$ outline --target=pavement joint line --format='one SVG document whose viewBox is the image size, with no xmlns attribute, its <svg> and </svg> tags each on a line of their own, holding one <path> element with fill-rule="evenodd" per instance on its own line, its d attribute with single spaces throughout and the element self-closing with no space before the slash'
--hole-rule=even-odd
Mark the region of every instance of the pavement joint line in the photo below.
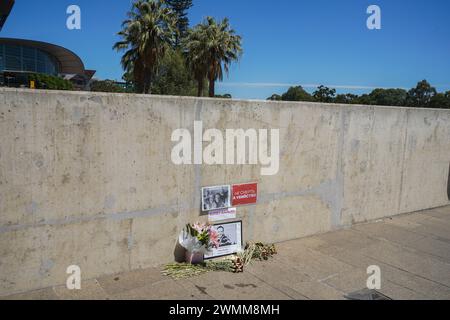
<svg viewBox="0 0 450 320">
<path fill-rule="evenodd" d="M 375 239 L 377 239 L 384 242 L 387 242 L 394 246 L 399 248 L 404 249 L 412 253 L 417 253 L 426 255 L 439 260 L 444 263 L 449 264 L 450 264 L 450 261 L 449 261 L 444 257 L 419 249 L 409 246 L 406 244 L 393 240 L 382 237 L 377 237 L 374 233 L 373 231 L 366 231 Z M 416 234 L 422 237 L 410 243 L 414 244 L 412 243 L 417 243 L 421 241 L 426 239 L 438 241 L 442 241 L 441 240 L 435 239 L 426 235 L 415 233 Z M 360 230 L 356 230 L 354 231 L 363 232 Z M 410 231 L 406 230 L 404 231 L 408 232 Z"/>
<path fill-rule="evenodd" d="M 389 221 L 384 222 L 389 225 L 390 225 L 401 228 L 402 229 L 411 233 L 413 233 L 421 236 L 426 237 L 437 240 L 441 241 L 450 242 L 450 239 L 443 238 L 427 232 L 418 232 L 414 230 L 408 229 L 403 228 Z M 414 222 L 410 221 L 408 221 L 412 223 Z M 425 225 L 420 225 L 423 226 Z M 414 223 L 416 223 L 415 221 Z"/>
<path fill-rule="evenodd" d="M 256 275 L 250 271 L 247 271 L 251 274 L 256 278 L 258 279 L 270 287 L 278 291 L 292 299 L 294 300 L 296 299 L 289 294 L 285 292 L 279 288 L 275 287 L 268 283 L 263 279 Z M 290 289 L 296 292 L 302 296 L 308 299 L 310 299 L 310 298 L 306 296 L 302 293 L 298 292 L 298 291 L 288 286 Z"/>
<path fill-rule="evenodd" d="M 431 282 L 439 286 L 442 286 L 450 289 L 450 287 L 444 284 L 425 277 L 421 276 L 399 267 L 380 260 L 372 257 L 369 257 L 378 262 L 381 264 L 379 265 L 384 265 L 399 271 L 407 274 L 414 278 L 419 278 L 423 280 Z M 353 267 L 357 269 L 361 269 L 362 268 L 358 265 L 338 257 L 335 258 L 341 262 L 343 262 L 349 264 Z M 388 281 L 392 282 L 391 280 Z M 364 256 L 367 257 L 369 256 Z"/>
<path fill-rule="evenodd" d="M 450 287 L 445 284 L 439 282 L 422 276 L 409 271 L 397 266 L 373 257 L 372 256 L 368 256 L 363 254 L 364 257 L 372 259 L 379 262 L 380 263 L 402 272 L 404 272 L 412 276 L 412 277 L 416 277 L 424 280 L 429 281 L 440 286 L 442 286 L 450 289 Z M 354 263 L 353 264 L 350 262 L 346 260 L 339 257 L 339 256 L 336 257 L 332 256 L 339 261 L 347 264 L 357 269 L 360 269 L 360 266 Z M 345 248 L 341 247 L 343 250 L 347 250 Z"/>
<path fill-rule="evenodd" d="M 434 297 L 431 297 L 428 293 L 424 292 L 420 292 L 403 284 L 398 283 L 392 280 L 393 279 L 388 279 L 384 281 L 386 281 L 398 286 L 399 286 L 408 290 L 412 291 L 417 294 L 426 296 L 427 298 L 431 299 Z"/>
<path fill-rule="evenodd" d="M 422 293 L 412 290 L 412 289 L 405 286 L 401 284 L 396 283 L 390 280 L 384 280 L 384 282 L 385 282 L 401 287 L 403 289 L 413 292 L 415 294 L 427 296 Z M 385 291 L 382 285 L 382 289 L 381 287 L 380 291 Z M 383 283 L 383 281 L 381 282 Z"/>
<path fill-rule="evenodd" d="M 446 287 L 450 289 L 450 286 L 447 285 L 432 279 L 427 278 L 423 276 L 417 274 L 408 270 L 402 268 L 398 266 L 393 265 L 385 261 L 383 261 L 379 259 L 362 254 L 364 257 L 373 259 L 373 260 L 397 269 L 410 274 L 419 278 L 430 281 L 439 285 Z"/>
<path fill-rule="evenodd" d="M 327 282 L 322 282 L 316 281 L 319 282 L 321 284 L 322 284 L 331 288 L 339 292 L 344 296 L 347 294 L 346 292 L 335 286 Z"/>
<path fill-rule="evenodd" d="M 318 279 L 319 282 L 324 282 L 335 277 L 340 275 L 340 273 L 336 273 L 331 275 L 330 275 L 322 279 Z"/>
</svg>

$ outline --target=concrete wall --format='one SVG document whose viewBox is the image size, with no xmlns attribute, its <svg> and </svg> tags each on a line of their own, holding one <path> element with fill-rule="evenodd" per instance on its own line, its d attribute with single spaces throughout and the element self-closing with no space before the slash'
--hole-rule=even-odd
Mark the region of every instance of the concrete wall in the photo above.
<svg viewBox="0 0 450 320">
<path fill-rule="evenodd" d="M 448 204 L 447 189 L 450 159 L 450 110 L 420 109 L 254 101 L 240 101 L 112 94 L 76 93 L 0 89 L 0 295 L 65 283 L 67 266 L 80 265 L 84 279 L 161 264 L 172 260 L 178 232 L 186 223 L 200 220 L 200 190 L 202 186 L 258 181 L 260 192 L 258 205 L 238 208 L 238 216 L 244 220 L 244 239 L 277 242 L 328 231 L 360 222 Z M 260 176 L 260 166 L 177 166 L 171 163 L 171 133 L 176 128 L 188 128 L 192 133 L 194 120 L 202 120 L 205 128 L 280 129 L 280 172 L 274 176 Z"/>
</svg>

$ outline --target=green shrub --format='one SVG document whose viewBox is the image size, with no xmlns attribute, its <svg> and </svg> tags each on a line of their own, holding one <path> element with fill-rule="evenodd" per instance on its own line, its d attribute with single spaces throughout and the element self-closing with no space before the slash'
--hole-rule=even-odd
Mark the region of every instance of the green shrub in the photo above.
<svg viewBox="0 0 450 320">
<path fill-rule="evenodd" d="M 96 92 L 108 92 L 119 93 L 123 93 L 127 92 L 127 90 L 114 82 L 115 81 L 109 80 L 97 80 L 92 82 L 90 86 L 90 90 Z"/>
<path fill-rule="evenodd" d="M 35 88 L 39 89 L 60 90 L 73 90 L 73 84 L 69 81 L 56 76 L 49 75 L 45 74 L 30 74 L 28 78 L 29 81 L 35 81 Z"/>
</svg>

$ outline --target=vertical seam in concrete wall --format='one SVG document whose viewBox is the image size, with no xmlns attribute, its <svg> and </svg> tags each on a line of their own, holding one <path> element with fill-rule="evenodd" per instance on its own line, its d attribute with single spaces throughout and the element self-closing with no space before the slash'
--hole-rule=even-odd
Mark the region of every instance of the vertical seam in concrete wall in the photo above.
<svg viewBox="0 0 450 320">
<path fill-rule="evenodd" d="M 128 253 L 128 270 L 132 270 L 132 252 L 134 244 L 133 229 L 133 225 L 134 219 L 130 219 L 129 233 L 127 241 Z"/>
<path fill-rule="evenodd" d="M 370 132 L 369 137 L 371 137 L 369 140 L 368 146 L 367 157 L 367 162 L 369 170 L 370 171 L 373 166 L 373 159 L 372 155 L 374 140 L 373 142 L 376 113 L 375 108 L 375 107 L 372 106 L 368 108 L 370 108 L 372 115 L 372 120 L 370 126 Z M 365 195 L 361 201 L 364 201 L 367 205 L 367 203 L 371 204 L 371 192 L 367 192 L 363 194 Z M 367 187 L 371 185 L 370 177 L 372 176 L 368 175 L 365 175 L 365 179 L 364 186 L 365 184 L 366 191 L 372 191 Z"/>
<path fill-rule="evenodd" d="M 33 131 L 33 135 L 32 139 L 33 143 L 33 147 L 37 145 L 36 136 L 37 138 L 37 132 L 36 128 L 37 124 L 37 113 L 36 102 L 35 100 L 31 108 L 32 118 L 33 123 L 32 125 Z M 36 220 L 37 216 L 35 211 L 33 209 L 32 211 L 33 216 L 32 218 L 32 222 L 34 223 L 38 222 Z M 31 203 L 35 203 L 35 198 L 33 192 L 33 187 L 30 192 L 31 194 Z"/>
<path fill-rule="evenodd" d="M 333 228 L 339 228 L 342 224 L 342 212 L 344 200 L 344 159 L 343 159 L 346 124 L 346 111 L 341 109 L 340 114 L 340 128 L 338 145 L 337 158 L 338 163 L 336 169 L 336 177 L 335 186 L 336 188 L 334 197 L 335 201 L 333 208 L 331 208 L 332 219 L 331 220 Z"/>
<path fill-rule="evenodd" d="M 404 138 L 403 151 L 401 167 L 400 189 L 399 193 L 398 208 L 396 214 L 399 214 L 401 211 L 402 197 L 403 193 L 404 175 L 405 163 L 408 137 L 409 117 L 409 110 L 406 110 L 406 120 Z"/>
<path fill-rule="evenodd" d="M 447 184 L 447 193 L 448 199 L 450 202 L 450 163 L 449 166 L 449 170 Z"/>
</svg>

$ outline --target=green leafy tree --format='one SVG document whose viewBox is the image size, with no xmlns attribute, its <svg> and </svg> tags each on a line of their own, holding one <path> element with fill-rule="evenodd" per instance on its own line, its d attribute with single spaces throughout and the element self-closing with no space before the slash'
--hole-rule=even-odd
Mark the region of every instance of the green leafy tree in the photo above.
<svg viewBox="0 0 450 320">
<path fill-rule="evenodd" d="M 382 89 L 378 88 L 373 90 L 369 95 L 371 105 L 395 106 L 405 106 L 408 95 L 407 91 L 403 89 Z"/>
<path fill-rule="evenodd" d="M 175 12 L 177 19 L 176 25 L 179 32 L 176 34 L 175 45 L 178 48 L 181 43 L 181 39 L 185 38 L 187 34 L 189 27 L 188 11 L 192 6 L 192 0 L 166 0 L 168 6 Z"/>
<path fill-rule="evenodd" d="M 127 13 L 129 18 L 122 23 L 123 30 L 117 34 L 123 39 L 116 43 L 113 48 L 119 51 L 124 51 L 121 62 L 123 67 L 126 72 L 132 73 L 134 85 L 138 93 L 150 93 L 152 81 L 160 61 L 164 56 L 167 50 L 174 44 L 176 29 L 176 17 L 172 10 L 166 6 L 165 1 L 161 0 L 138 0 L 133 2 L 131 11 Z"/>
<path fill-rule="evenodd" d="M 432 108 L 446 108 L 450 109 L 450 91 L 448 91 L 444 93 L 438 93 L 431 98 L 429 107 L 430 106 Z"/>
<path fill-rule="evenodd" d="M 185 59 L 181 51 L 176 49 L 169 50 L 161 61 L 157 74 L 152 85 L 152 92 L 156 94 L 167 95 L 190 96 L 195 96 L 197 87 L 196 83 L 191 74 L 185 62 Z"/>
<path fill-rule="evenodd" d="M 430 106 L 430 102 L 437 92 L 435 88 L 430 85 L 426 80 L 423 80 L 418 83 L 416 87 L 412 89 L 408 92 L 407 105 L 413 107 L 421 107 L 425 108 Z"/>
<path fill-rule="evenodd" d="M 354 101 L 355 104 L 370 105 L 372 104 L 372 102 L 371 98 L 369 94 L 362 94 L 362 95 L 357 97 Z"/>
<path fill-rule="evenodd" d="M 209 97 L 215 97 L 215 83 L 217 80 L 222 81 L 224 72 L 228 74 L 231 63 L 238 60 L 242 53 L 241 41 L 241 37 L 235 34 L 235 31 L 230 27 L 229 22 L 226 18 L 218 23 L 211 17 L 207 17 L 204 22 L 198 25 L 189 31 L 184 43 L 184 46 L 186 51 L 188 64 L 192 71 L 194 77 L 198 83 L 198 94 L 200 95 L 202 91 L 203 78 L 207 77 L 209 84 Z"/>
<path fill-rule="evenodd" d="M 332 103 L 335 97 L 336 91 L 335 89 L 331 89 L 325 86 L 322 85 L 321 84 L 313 94 L 314 99 L 319 102 Z"/>
<path fill-rule="evenodd" d="M 417 84 L 417 86 L 409 91 L 402 89 L 388 89 L 378 88 L 367 94 L 357 95 L 348 93 L 346 94 L 338 94 L 333 98 L 335 91 L 323 86 L 318 87 L 312 96 L 300 86 L 296 87 L 291 87 L 287 92 L 282 95 L 274 94 L 266 100 L 280 101 L 278 100 L 293 101 L 314 101 L 331 102 L 343 104 L 377 105 L 392 106 L 428 107 L 435 108 L 450 108 L 450 91 L 443 93 L 437 93 L 435 88 L 430 85 L 425 79 Z"/>
<path fill-rule="evenodd" d="M 105 92 L 122 93 L 126 92 L 126 89 L 117 84 L 116 83 L 115 81 L 111 80 L 94 80 L 90 85 L 90 90 L 96 92 Z"/>
<path fill-rule="evenodd" d="M 124 81 L 128 84 L 129 83 L 133 83 L 133 81 L 134 77 L 132 72 L 133 71 L 129 70 L 127 71 L 123 74 L 122 79 Z"/>
<path fill-rule="evenodd" d="M 267 100 L 276 101 L 281 101 L 282 99 L 281 95 L 277 94 L 274 94 L 268 98 L 267 99 Z"/>
<path fill-rule="evenodd" d="M 298 86 L 294 87 L 290 87 L 281 97 L 281 100 L 286 101 L 313 101 L 314 99 L 311 95 L 302 88 L 302 86 Z"/>
<path fill-rule="evenodd" d="M 354 104 L 355 102 L 358 98 L 358 96 L 353 94 L 337 94 L 334 100 L 335 103 L 346 104 Z"/>
</svg>

